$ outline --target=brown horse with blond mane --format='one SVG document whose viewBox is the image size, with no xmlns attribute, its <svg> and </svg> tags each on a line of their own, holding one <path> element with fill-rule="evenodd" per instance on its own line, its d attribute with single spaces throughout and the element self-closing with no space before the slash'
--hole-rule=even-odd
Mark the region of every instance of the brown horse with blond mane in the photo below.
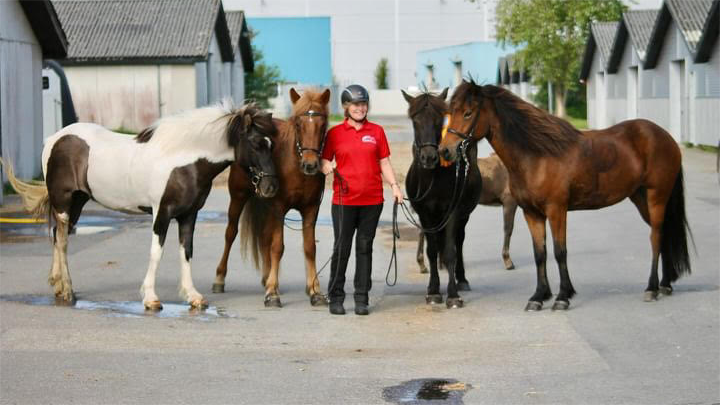
<svg viewBox="0 0 720 405">
<path fill-rule="evenodd" d="M 229 253 L 238 231 L 238 224 L 242 216 L 243 255 L 252 254 L 254 265 L 259 268 L 259 258 L 262 257 L 262 283 L 265 288 L 265 307 L 281 307 L 278 276 L 279 264 L 284 251 L 283 230 L 286 212 L 294 208 L 301 214 L 306 273 L 306 290 L 312 305 L 325 305 L 327 300 L 321 291 L 317 277 L 316 262 L 315 225 L 326 179 L 319 172 L 320 156 L 328 124 L 328 104 L 331 91 L 317 92 L 307 89 L 301 96 L 294 89 L 290 89 L 290 97 L 293 104 L 292 115 L 286 120 L 273 119 L 278 132 L 272 155 L 278 177 L 280 188 L 274 197 L 261 199 L 255 194 L 251 174 L 236 165 L 231 166 L 228 184 L 231 200 L 228 210 L 228 224 L 226 229 L 224 252 L 216 270 L 213 292 L 224 292 Z"/>
<path fill-rule="evenodd" d="M 672 293 L 671 283 L 690 271 L 687 243 L 689 231 L 685 215 L 683 175 L 680 149 L 670 134 L 649 120 L 638 119 L 625 121 L 604 130 L 578 131 L 565 121 L 549 114 L 522 100 L 507 90 L 493 85 L 481 86 L 465 80 L 456 90 L 451 101 L 451 119 L 447 135 L 440 145 L 440 154 L 449 160 L 454 160 L 459 143 L 486 138 L 508 169 L 512 194 L 522 208 L 532 236 L 537 274 L 537 287 L 525 310 L 540 311 L 544 302 L 552 297 L 546 274 L 545 221 L 549 220 L 554 242 L 554 252 L 561 278 L 560 289 L 552 309 L 566 310 L 575 291 L 570 280 L 566 260 L 566 230 L 567 210 L 597 209 L 615 204 L 629 197 L 651 229 L 652 260 L 649 282 L 644 296 L 646 301 L 656 301 L 659 292 L 668 295 Z M 658 286 L 658 260 L 661 255 L 663 275 Z"/>
</svg>

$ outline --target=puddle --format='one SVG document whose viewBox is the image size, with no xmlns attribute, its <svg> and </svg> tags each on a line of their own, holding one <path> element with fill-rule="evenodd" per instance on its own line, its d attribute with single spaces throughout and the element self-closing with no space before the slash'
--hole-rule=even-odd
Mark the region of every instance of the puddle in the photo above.
<svg viewBox="0 0 720 405">
<path fill-rule="evenodd" d="M 74 306 L 64 305 L 56 302 L 54 297 L 46 296 L 18 295 L 10 296 L 0 296 L 0 300 L 4 301 L 21 303 L 30 305 L 49 306 L 67 306 L 75 310 L 98 311 L 104 312 L 104 315 L 110 317 L 121 317 L 136 318 L 145 317 L 168 318 L 185 318 L 203 321 L 209 321 L 220 318 L 235 318 L 238 316 L 227 313 L 226 308 L 211 306 L 204 310 L 192 309 L 186 304 L 168 302 L 163 304 L 163 310 L 157 312 L 151 311 L 146 311 L 142 302 L 136 301 L 99 301 L 77 300 Z"/>
<path fill-rule="evenodd" d="M 401 383 L 399 385 L 383 388 L 382 398 L 386 401 L 398 404 L 419 404 L 432 403 L 436 401 L 442 401 L 443 404 L 452 404 L 457 405 L 464 404 L 463 399 L 464 394 L 473 386 L 452 379 L 416 379 Z"/>
</svg>

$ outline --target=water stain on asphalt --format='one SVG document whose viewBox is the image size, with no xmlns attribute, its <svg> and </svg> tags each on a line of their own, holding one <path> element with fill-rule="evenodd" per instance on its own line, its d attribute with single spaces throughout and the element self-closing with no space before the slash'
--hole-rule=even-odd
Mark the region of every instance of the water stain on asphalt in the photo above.
<svg viewBox="0 0 720 405">
<path fill-rule="evenodd" d="M 395 386 L 387 387 L 383 389 L 382 397 L 386 401 L 398 404 L 415 404 L 438 403 L 434 401 L 440 401 L 444 404 L 459 405 L 464 404 L 463 399 L 464 394 L 473 386 L 452 379 L 414 379 Z"/>
<path fill-rule="evenodd" d="M 228 313 L 225 308 L 213 306 L 203 310 L 189 308 L 188 304 L 174 303 L 163 303 L 162 311 L 151 311 L 145 310 L 144 305 L 138 301 L 99 301 L 77 300 L 75 304 L 68 307 L 76 310 L 97 311 L 103 312 L 105 316 L 135 318 L 145 317 L 168 318 L 183 318 L 204 321 L 209 321 L 222 318 L 237 318 L 237 315 Z M 56 302 L 55 297 L 45 296 L 23 295 L 2 295 L 0 299 L 2 301 L 21 303 L 30 305 L 47 306 L 68 306 Z"/>
</svg>

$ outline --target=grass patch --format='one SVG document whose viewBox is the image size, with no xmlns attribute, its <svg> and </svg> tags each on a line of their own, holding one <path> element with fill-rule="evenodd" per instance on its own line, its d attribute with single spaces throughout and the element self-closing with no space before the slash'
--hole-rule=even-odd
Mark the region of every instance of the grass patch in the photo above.
<svg viewBox="0 0 720 405">
<path fill-rule="evenodd" d="M 344 115 L 338 114 L 330 114 L 328 118 L 330 122 L 331 121 L 335 121 L 340 122 L 344 121 L 345 118 Z"/>
<path fill-rule="evenodd" d="M 581 130 L 585 130 L 588 129 L 587 120 L 588 119 L 569 116 L 568 115 L 567 120 L 567 121 L 576 128 Z"/>
<path fill-rule="evenodd" d="M 687 148 L 693 148 L 701 150 L 706 152 L 713 153 L 718 153 L 718 147 L 709 145 L 698 144 L 694 144 L 689 142 L 682 142 L 683 146 Z"/>
<path fill-rule="evenodd" d="M 115 129 L 112 129 L 113 132 L 115 132 L 128 135 L 137 135 L 137 131 L 132 130 L 122 126 Z"/>
</svg>

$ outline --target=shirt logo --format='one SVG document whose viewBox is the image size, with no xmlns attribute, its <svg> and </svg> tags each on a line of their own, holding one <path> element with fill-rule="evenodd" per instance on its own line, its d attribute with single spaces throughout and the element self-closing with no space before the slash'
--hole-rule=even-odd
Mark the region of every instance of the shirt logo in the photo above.
<svg viewBox="0 0 720 405">
<path fill-rule="evenodd" d="M 364 135 L 361 140 L 362 140 L 363 143 L 369 143 L 376 144 L 376 140 L 373 136 L 369 135 Z"/>
</svg>

